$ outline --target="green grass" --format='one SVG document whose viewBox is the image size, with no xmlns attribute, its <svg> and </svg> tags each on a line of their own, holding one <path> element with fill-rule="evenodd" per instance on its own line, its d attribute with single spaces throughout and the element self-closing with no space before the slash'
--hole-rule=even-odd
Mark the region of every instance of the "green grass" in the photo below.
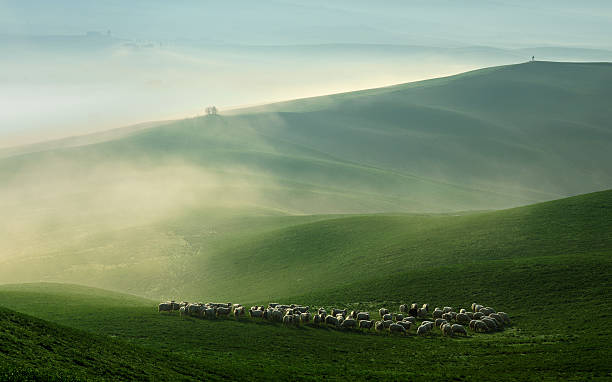
<svg viewBox="0 0 612 382">
<path fill-rule="evenodd" d="M 264 269 L 273 265 L 258 257 L 261 267 L 254 261 L 236 262 L 233 277 L 222 293 L 202 286 L 196 298 L 204 301 L 228 298 L 245 304 L 269 302 L 270 288 L 274 287 L 274 300 L 330 307 L 337 306 L 373 311 L 382 305 L 395 309 L 401 303 L 417 302 L 440 306 L 468 307 L 474 300 L 510 313 L 514 325 L 498 333 L 473 335 L 468 338 L 444 338 L 437 332 L 430 338 L 392 336 L 305 326 L 294 328 L 250 319 L 205 321 L 156 312 L 156 301 L 96 289 L 64 284 L 24 284 L 0 286 L 0 305 L 66 326 L 114 339 L 146 351 L 160 351 L 168 357 L 189 361 L 193 368 L 229 378 L 317 379 L 374 378 L 396 380 L 423 378 L 434 380 L 583 380 L 612 378 L 609 319 L 612 314 L 612 243 L 610 239 L 612 190 L 503 211 L 468 214 L 460 216 L 436 215 L 408 216 L 362 216 L 312 222 L 278 230 L 277 240 L 264 240 L 267 252 L 281 265 L 264 274 Z M 322 251 L 329 266 L 320 265 L 319 272 L 309 273 L 310 256 Z M 360 249 L 372 241 L 375 250 L 360 269 Z M 399 250 L 380 252 L 374 239 L 379 237 Z M 373 232 L 367 236 L 359 225 L 369 225 Z M 293 251 L 305 257 L 280 256 Z M 418 235 L 407 235 L 408 229 L 419 229 Z M 347 238 L 347 227 L 353 227 L 354 236 Z M 248 278 L 251 273 L 257 275 L 254 281 Z M 390 229 L 399 225 L 396 235 Z"/>
</svg>

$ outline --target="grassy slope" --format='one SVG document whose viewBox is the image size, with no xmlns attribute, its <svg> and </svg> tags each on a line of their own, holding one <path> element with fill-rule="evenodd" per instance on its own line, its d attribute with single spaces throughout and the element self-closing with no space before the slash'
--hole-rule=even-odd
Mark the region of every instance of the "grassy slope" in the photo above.
<svg viewBox="0 0 612 382">
<path fill-rule="evenodd" d="M 7 285 L 0 287 L 0 305 L 84 330 L 113 336 L 146 348 L 165 350 L 210 372 L 224 371 L 232 377 L 264 377 L 268 373 L 287 378 L 315 376 L 400 379 L 426 377 L 434 380 L 451 378 L 512 380 L 521 379 L 545 380 L 552 379 L 580 380 L 611 377 L 608 319 L 612 313 L 612 256 L 611 226 L 612 190 L 511 210 L 463 216 L 367 216 L 310 223 L 295 230 L 294 235 L 282 234 L 286 241 L 270 241 L 269 254 L 276 257 L 272 244 L 278 245 L 278 253 L 305 252 L 304 264 L 288 255 L 282 266 L 292 278 L 270 278 L 250 262 L 226 287 L 235 302 L 267 302 L 269 293 L 265 285 L 274 285 L 275 299 L 328 306 L 343 306 L 373 309 L 380 306 L 396 307 L 400 302 L 428 302 L 434 305 L 468 306 L 472 301 L 479 301 L 510 313 L 516 325 L 500 333 L 474 336 L 468 339 L 446 339 L 437 334 L 431 339 L 358 334 L 306 327 L 297 329 L 249 320 L 181 320 L 178 316 L 156 313 L 155 303 L 89 288 L 51 284 Z M 404 234 L 384 236 L 387 244 L 403 250 L 385 252 L 392 256 L 386 257 L 378 251 L 365 263 L 369 271 L 363 276 L 363 268 L 346 265 L 350 257 L 360 258 L 359 252 L 350 250 L 363 247 L 394 225 L 406 228 L 410 219 L 415 219 L 423 245 L 419 247 Z M 338 241 L 346 234 L 342 224 L 353 219 L 370 224 L 377 233 L 365 237 L 357 228 L 355 238 L 363 238 L 361 242 Z M 327 252 L 325 268 L 335 269 L 335 273 L 319 267 L 326 280 L 315 279 L 304 265 L 313 261 L 310 256 L 330 248 L 337 249 L 342 256 Z M 301 278 L 305 281 L 298 297 L 291 286 Z M 200 300 L 217 298 L 202 288 Z M 302 232 L 315 240 L 298 240 Z M 255 282 L 247 277 L 252 273 L 260 276 Z M 352 277 L 337 281 L 344 272 Z M 439 223 L 424 224 L 426 217 Z M 455 226 L 454 219 L 463 219 Z"/>
<path fill-rule="evenodd" d="M 158 380 L 185 379 L 221 379 L 221 376 L 206 372 L 200 367 L 196 367 L 189 361 L 155 349 L 145 349 L 114 339 L 51 323 L 0 307 L 0 379 L 4 381 L 28 381 L 43 380 L 47 381 L 88 380 L 133 380 L 154 379 Z"/>
</svg>

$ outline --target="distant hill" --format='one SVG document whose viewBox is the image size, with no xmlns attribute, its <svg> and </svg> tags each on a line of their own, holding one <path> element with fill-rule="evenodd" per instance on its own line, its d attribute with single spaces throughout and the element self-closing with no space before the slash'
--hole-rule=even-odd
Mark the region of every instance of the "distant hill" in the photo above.
<svg viewBox="0 0 612 382">
<path fill-rule="evenodd" d="M 612 64 L 537 62 L 485 69 L 446 78 L 243 109 L 226 114 L 170 122 L 152 127 L 51 143 L 11 153 L 0 160 L 0 207 L 4 213 L 0 228 L 9 239 L 1 241 L 0 277 L 4 282 L 42 281 L 70 281 L 155 297 L 195 292 L 206 286 L 216 294 L 246 292 L 228 281 L 234 274 L 255 277 L 241 266 L 249 263 L 264 274 L 284 263 L 287 286 L 297 293 L 299 284 L 290 282 L 294 265 L 312 273 L 314 264 L 331 255 L 336 265 L 316 270 L 322 281 L 353 261 L 359 271 L 364 260 L 348 260 L 356 253 L 376 259 L 391 250 L 390 263 L 402 269 L 412 263 L 400 260 L 414 244 L 422 256 L 434 253 L 489 253 L 498 241 L 485 241 L 480 252 L 467 243 L 451 242 L 502 226 L 509 211 L 453 217 L 429 214 L 506 208 L 610 188 L 612 184 L 612 109 L 608 106 L 612 95 Z M 512 233 L 530 226 L 536 233 L 528 207 L 518 222 L 495 236 L 499 242 L 517 237 Z M 430 228 L 422 242 L 404 237 L 405 230 Z M 342 217 L 346 214 L 413 213 L 405 216 Z M 307 265 L 294 256 L 312 256 Z M 437 228 L 450 234 L 438 237 Z M 583 235 L 582 227 L 572 234 Z"/>
</svg>

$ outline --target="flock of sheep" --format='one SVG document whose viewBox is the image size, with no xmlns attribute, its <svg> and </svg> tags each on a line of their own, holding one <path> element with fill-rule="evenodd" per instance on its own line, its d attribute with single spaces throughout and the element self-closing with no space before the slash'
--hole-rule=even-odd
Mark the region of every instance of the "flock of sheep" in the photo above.
<svg viewBox="0 0 612 382">
<path fill-rule="evenodd" d="M 470 311 L 460 308 L 458 312 L 452 307 L 436 308 L 430 313 L 429 304 L 424 304 L 420 307 L 415 303 L 409 305 L 405 304 L 399 305 L 399 312 L 393 313 L 385 308 L 378 309 L 380 320 L 374 322 L 369 312 L 353 311 L 349 312 L 345 309 L 331 308 L 329 314 L 326 309 L 320 308 L 311 314 L 309 306 L 292 305 L 284 305 L 276 303 L 271 303 L 267 306 L 252 306 L 248 311 L 249 317 L 283 323 L 285 325 L 311 324 L 316 326 L 325 325 L 329 327 L 369 330 L 373 329 L 378 332 L 388 331 L 392 333 L 406 334 L 411 328 L 415 326 L 417 335 L 430 335 L 434 327 L 438 327 L 444 336 L 462 335 L 467 336 L 466 326 L 476 333 L 483 333 L 502 329 L 511 323 L 509 316 L 503 312 L 496 312 L 493 308 L 473 303 Z M 181 317 L 188 316 L 210 319 L 233 316 L 239 318 L 246 315 L 246 309 L 241 304 L 223 303 L 195 303 L 169 301 L 158 304 L 158 312 L 164 312 L 179 311 Z M 417 327 L 417 319 L 420 323 Z"/>
</svg>

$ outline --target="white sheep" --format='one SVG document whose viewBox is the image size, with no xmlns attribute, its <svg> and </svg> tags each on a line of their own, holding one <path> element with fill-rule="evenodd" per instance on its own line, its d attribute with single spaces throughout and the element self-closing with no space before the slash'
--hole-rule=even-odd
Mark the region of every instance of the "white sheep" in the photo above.
<svg viewBox="0 0 612 382">
<path fill-rule="evenodd" d="M 373 321 L 369 320 L 359 320 L 359 328 L 362 329 L 371 329 L 373 326 Z"/>
<path fill-rule="evenodd" d="M 384 329 L 384 323 L 381 321 L 376 321 L 375 324 L 375 330 L 378 331 L 383 331 Z"/>
<path fill-rule="evenodd" d="M 431 332 L 431 327 L 427 325 L 422 325 L 417 328 L 417 335 L 425 335 Z"/>
<path fill-rule="evenodd" d="M 354 328 L 357 326 L 357 322 L 356 320 L 351 318 L 348 318 L 343 321 L 341 326 L 344 328 Z"/>
<path fill-rule="evenodd" d="M 391 333 L 398 332 L 396 333 L 401 333 L 405 334 L 406 332 L 406 331 L 405 327 L 397 323 L 392 323 L 391 325 L 390 323 L 389 329 Z"/>
<path fill-rule="evenodd" d="M 369 312 L 359 312 L 357 315 L 356 319 L 359 320 L 370 320 L 370 316 Z"/>
<path fill-rule="evenodd" d="M 459 324 L 454 324 L 452 325 L 452 329 L 453 335 L 454 335 L 458 333 L 467 336 L 467 332 L 464 326 Z"/>
<path fill-rule="evenodd" d="M 448 322 L 440 327 L 441 330 L 443 335 L 446 336 L 452 336 L 454 332 L 453 331 L 452 327 Z"/>
<path fill-rule="evenodd" d="M 509 325 L 510 325 L 511 321 L 509 315 L 507 313 L 503 312 L 499 311 L 501 312 L 496 313 L 502 318 L 504 324 Z"/>
</svg>

